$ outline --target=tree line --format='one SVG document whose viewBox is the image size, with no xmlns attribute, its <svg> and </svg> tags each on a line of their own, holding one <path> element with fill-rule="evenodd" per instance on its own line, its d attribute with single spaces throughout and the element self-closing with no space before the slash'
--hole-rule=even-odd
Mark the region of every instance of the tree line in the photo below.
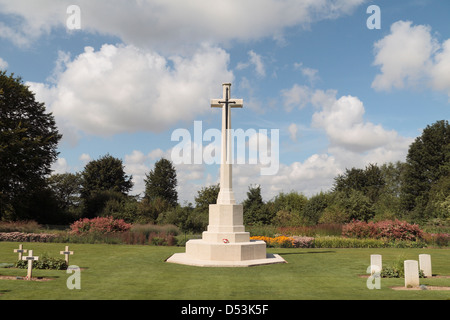
<svg viewBox="0 0 450 320">
<path fill-rule="evenodd" d="M 62 136 L 58 131 L 52 113 L 46 113 L 44 104 L 35 101 L 34 96 L 19 78 L 0 72 L 0 220 L 34 220 L 42 224 L 67 224 L 83 217 L 110 216 L 134 223 L 146 223 L 175 224 L 183 230 L 197 232 L 205 230 L 208 223 L 208 207 L 216 201 L 220 185 L 213 185 L 199 189 L 193 203 L 180 204 L 178 200 L 176 170 L 170 161 L 162 157 L 145 177 L 145 190 L 143 198 L 129 194 L 133 186 L 132 176 L 126 175 L 122 161 L 108 154 L 96 160 L 90 161 L 80 173 L 51 174 L 50 165 L 58 158 L 57 145 Z M 295 190 L 281 193 L 265 203 L 261 195 L 261 186 L 250 185 L 244 202 L 244 223 L 248 225 L 269 224 L 283 226 L 312 225 L 320 223 L 344 223 L 354 219 L 363 220 L 405 219 L 413 222 L 424 223 L 431 220 L 449 223 L 450 215 L 450 127 L 447 120 L 440 120 L 426 127 L 410 146 L 405 162 L 370 164 L 363 168 L 347 168 L 344 173 L 336 176 L 331 190 L 321 192 L 308 198 Z"/>
</svg>

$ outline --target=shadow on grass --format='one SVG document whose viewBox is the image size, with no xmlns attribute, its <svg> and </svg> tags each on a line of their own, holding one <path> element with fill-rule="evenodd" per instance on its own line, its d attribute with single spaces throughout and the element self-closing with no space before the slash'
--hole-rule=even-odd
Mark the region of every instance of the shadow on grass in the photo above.
<svg viewBox="0 0 450 320">
<path fill-rule="evenodd" d="M 330 253 L 336 253 L 336 251 L 310 251 L 308 252 L 277 252 L 277 254 L 282 255 L 296 255 L 313 254 Z"/>
</svg>

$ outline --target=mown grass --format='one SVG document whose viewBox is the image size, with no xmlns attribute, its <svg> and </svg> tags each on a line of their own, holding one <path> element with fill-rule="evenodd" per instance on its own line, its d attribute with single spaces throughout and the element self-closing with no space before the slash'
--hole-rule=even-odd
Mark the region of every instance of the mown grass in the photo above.
<svg viewBox="0 0 450 320">
<path fill-rule="evenodd" d="M 280 254 L 289 263 L 243 268 L 204 268 L 173 264 L 163 262 L 175 252 L 185 252 L 183 247 L 163 247 L 143 245 L 70 244 L 70 250 L 74 251 L 74 255 L 70 257 L 70 264 L 81 267 L 81 290 L 69 290 L 65 284 L 69 276 L 65 271 L 35 270 L 32 274 L 37 277 L 50 277 L 54 280 L 43 282 L 16 280 L 0 280 L 0 299 L 66 300 L 70 299 L 119 300 L 137 299 L 154 300 L 275 300 L 279 299 L 288 300 L 315 299 L 325 300 L 344 299 L 352 300 L 377 299 L 450 299 L 450 291 L 395 291 L 389 287 L 404 285 L 403 279 L 381 279 L 381 290 L 369 290 L 366 285 L 367 279 L 359 276 L 365 274 L 370 260 L 370 254 L 382 254 L 384 265 L 394 261 L 400 256 L 406 259 L 418 259 L 418 254 L 425 253 L 431 254 L 433 273 L 441 275 L 450 275 L 450 249 L 398 249 L 394 248 L 372 249 L 308 249 L 280 248 L 268 249 L 268 252 Z M 46 253 L 50 256 L 59 256 L 59 251 L 64 249 L 64 244 L 52 243 L 24 243 L 24 248 L 33 250 L 35 256 Z M 14 263 L 18 256 L 12 250 L 18 247 L 18 243 L 8 242 L 0 242 L 0 263 Z M 26 269 L 0 268 L 0 275 L 26 276 Z M 450 286 L 450 279 L 421 279 L 421 284 L 444 286 Z"/>
</svg>

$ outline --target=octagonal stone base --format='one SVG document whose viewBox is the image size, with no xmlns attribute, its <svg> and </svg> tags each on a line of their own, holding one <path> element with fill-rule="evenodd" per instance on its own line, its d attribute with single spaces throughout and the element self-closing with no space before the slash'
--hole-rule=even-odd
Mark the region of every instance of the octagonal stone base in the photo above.
<svg viewBox="0 0 450 320">
<path fill-rule="evenodd" d="M 209 206 L 209 223 L 207 231 L 203 232 L 202 239 L 190 240 L 186 243 L 186 252 L 172 255 L 166 262 L 199 266 L 215 266 L 219 267 L 236 266 L 250 266 L 277 263 L 285 263 L 286 261 L 278 255 L 266 254 L 266 242 L 258 240 L 250 240 L 250 234 L 245 231 L 243 224 L 243 210 L 242 205 L 228 204 L 217 204 Z"/>
</svg>

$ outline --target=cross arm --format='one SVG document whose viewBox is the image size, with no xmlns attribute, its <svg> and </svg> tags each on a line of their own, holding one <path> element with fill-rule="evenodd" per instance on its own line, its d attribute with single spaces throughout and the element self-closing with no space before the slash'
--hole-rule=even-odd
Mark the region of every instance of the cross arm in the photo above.
<svg viewBox="0 0 450 320">
<path fill-rule="evenodd" d="M 232 108 L 242 108 L 243 106 L 243 99 L 233 99 L 229 101 L 229 106 Z M 226 102 L 221 99 L 211 99 L 211 107 L 223 107 L 223 106 L 225 103 Z"/>
<path fill-rule="evenodd" d="M 223 103 L 220 103 L 221 99 L 211 99 L 211 107 L 222 107 L 223 105 Z"/>
</svg>

